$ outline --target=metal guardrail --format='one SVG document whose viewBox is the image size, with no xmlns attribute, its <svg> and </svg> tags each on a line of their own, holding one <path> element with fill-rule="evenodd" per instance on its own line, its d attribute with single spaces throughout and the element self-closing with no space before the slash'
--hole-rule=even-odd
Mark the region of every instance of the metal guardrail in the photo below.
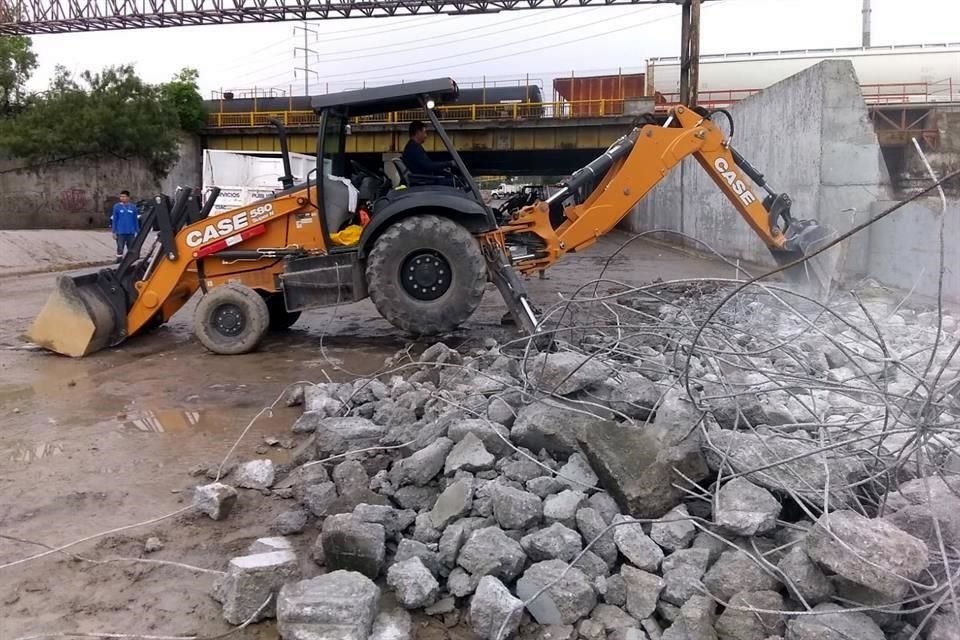
<svg viewBox="0 0 960 640">
<path fill-rule="evenodd" d="M 560 120 L 576 118 L 602 118 L 628 115 L 626 107 L 632 102 L 628 99 L 599 99 L 599 100 L 457 105 L 438 106 L 438 117 L 443 121 L 505 121 Z M 960 103 L 960 85 L 949 79 L 938 82 L 927 82 L 861 85 L 865 102 L 870 106 L 942 103 Z M 304 126 L 319 125 L 319 116 L 312 111 L 257 111 L 232 113 L 222 112 L 208 113 L 207 128 L 254 128 L 270 126 L 270 118 L 277 118 L 287 126 Z M 761 89 L 700 91 L 697 104 L 709 108 L 722 108 L 759 93 Z M 360 124 L 403 124 L 425 117 L 421 111 L 414 110 L 366 116 L 354 121 Z M 664 112 L 679 104 L 679 93 L 657 95 L 656 112 Z"/>
</svg>

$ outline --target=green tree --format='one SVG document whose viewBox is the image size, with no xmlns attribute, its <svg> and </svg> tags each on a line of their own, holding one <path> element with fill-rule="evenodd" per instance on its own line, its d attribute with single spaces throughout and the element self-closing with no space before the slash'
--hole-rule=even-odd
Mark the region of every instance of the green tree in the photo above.
<svg viewBox="0 0 960 640">
<path fill-rule="evenodd" d="M 22 105 L 25 84 L 37 66 L 37 58 L 32 49 L 32 42 L 30 38 L 15 36 L 0 37 L 0 115 L 8 115 Z"/>
<path fill-rule="evenodd" d="M 87 155 L 113 155 L 126 158 L 141 158 L 147 161 L 154 173 L 164 175 L 178 158 L 179 124 L 178 112 L 161 87 L 144 83 L 130 66 L 109 67 L 99 73 L 84 72 L 78 79 L 63 68 L 58 68 L 47 92 L 35 98 L 30 107 L 14 119 L 9 119 L 0 125 L 0 145 L 17 156 L 33 162 L 48 161 Z"/>
<path fill-rule="evenodd" d="M 198 87 L 198 73 L 195 69 L 184 68 L 171 81 L 162 85 L 161 89 L 166 100 L 170 101 L 177 112 L 181 129 L 186 132 L 193 133 L 198 133 L 206 123 L 206 112 L 204 103 Z"/>
</svg>

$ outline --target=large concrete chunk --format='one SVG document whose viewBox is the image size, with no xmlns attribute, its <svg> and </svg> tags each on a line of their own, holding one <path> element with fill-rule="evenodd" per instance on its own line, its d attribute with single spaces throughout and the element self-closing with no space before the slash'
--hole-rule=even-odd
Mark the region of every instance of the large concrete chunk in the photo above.
<svg viewBox="0 0 960 640">
<path fill-rule="evenodd" d="M 316 429 L 316 439 L 318 456 L 343 454 L 348 451 L 362 449 L 377 446 L 380 440 L 387 432 L 387 428 L 368 419 L 357 417 L 330 417 L 320 421 Z"/>
<path fill-rule="evenodd" d="M 614 541 L 621 554 L 637 567 L 645 571 L 654 572 L 658 571 L 664 556 L 662 549 L 645 534 L 640 523 L 626 516 L 619 516 L 614 519 L 614 524 L 618 525 L 613 530 Z"/>
<path fill-rule="evenodd" d="M 714 628 L 715 606 L 714 601 L 705 596 L 696 596 L 691 598 L 677 611 L 672 624 L 661 636 L 661 640 L 718 640 Z"/>
<path fill-rule="evenodd" d="M 928 550 L 924 542 L 880 519 L 870 519 L 848 510 L 833 512 L 821 517 L 805 539 L 805 550 L 811 559 L 850 581 L 894 598 L 900 598 L 906 594 L 909 588 L 909 581 L 917 579 L 929 563 Z"/>
<path fill-rule="evenodd" d="M 505 640 L 513 635 L 518 630 L 523 612 L 523 603 L 512 595 L 500 580 L 492 576 L 485 576 L 481 580 L 471 601 L 468 616 L 468 623 L 475 634 L 484 640 Z"/>
<path fill-rule="evenodd" d="M 558 479 L 565 484 L 571 489 L 581 491 L 586 491 L 597 486 L 599 480 L 586 459 L 582 454 L 576 453 L 571 455 L 568 461 L 558 472 Z"/>
<path fill-rule="evenodd" d="M 616 378 L 611 378 L 601 383 L 592 391 L 592 395 L 596 397 L 598 403 L 604 405 L 617 415 L 621 415 L 640 421 L 645 421 L 650 417 L 661 396 L 660 389 L 650 380 L 638 373 L 630 372 L 619 372 Z"/>
<path fill-rule="evenodd" d="M 371 633 L 379 609 L 380 589 L 370 580 L 357 572 L 335 571 L 309 580 L 286 584 L 280 591 L 277 601 L 277 616 L 279 633 L 284 640 L 366 640 Z"/>
<path fill-rule="evenodd" d="M 230 561 L 226 575 L 218 585 L 218 595 L 223 603 L 223 617 L 232 624 L 240 624 L 252 618 L 255 621 L 275 616 L 276 604 L 273 596 L 283 584 L 296 576 L 298 572 L 297 556 L 291 551 L 277 551 L 234 558 Z M 267 606 L 263 606 L 269 597 L 271 601 Z"/>
<path fill-rule="evenodd" d="M 391 538 L 397 537 L 414 523 L 417 514 L 410 510 L 398 510 L 392 507 L 383 505 L 371 505 L 363 503 L 356 506 L 352 515 L 359 521 L 379 524 L 384 527 L 386 535 Z"/>
<path fill-rule="evenodd" d="M 451 484 L 441 493 L 429 515 L 430 520 L 434 529 L 441 531 L 454 520 L 469 514 L 473 501 L 473 482 L 468 479 L 461 479 Z"/>
<path fill-rule="evenodd" d="M 514 451 L 509 443 L 510 431 L 505 426 L 489 420 L 477 419 L 470 419 L 452 423 L 448 431 L 448 437 L 456 443 L 462 441 L 467 434 L 472 434 L 481 440 L 486 450 L 498 457 L 508 456 Z"/>
<path fill-rule="evenodd" d="M 391 480 L 396 488 L 409 484 L 413 484 L 417 486 L 423 486 L 427 484 L 443 470 L 447 457 L 455 444 L 452 440 L 442 437 L 408 457 L 396 463 L 390 473 Z"/>
<path fill-rule="evenodd" d="M 200 512 L 215 520 L 222 520 L 228 516 L 236 502 L 238 495 L 237 490 L 228 485 L 217 482 L 196 487 L 193 496 L 193 506 Z"/>
<path fill-rule="evenodd" d="M 271 487 L 275 479 L 275 469 L 272 460 L 252 460 L 238 466 L 234 476 L 238 487 L 245 488 L 263 490 Z"/>
<path fill-rule="evenodd" d="M 359 572 L 373 580 L 378 576 L 383 566 L 385 558 L 385 531 L 382 525 L 363 522 L 348 514 L 342 514 L 329 517 L 325 520 L 321 535 L 321 542 L 325 558 L 325 565 L 331 571 L 342 570 Z"/>
<path fill-rule="evenodd" d="M 732 549 L 724 552 L 704 576 L 703 583 L 711 594 L 723 601 L 727 601 L 735 594 L 742 591 L 776 591 L 780 585 L 779 580 L 763 569 L 759 562 L 743 551 Z"/>
<path fill-rule="evenodd" d="M 496 458 L 489 453 L 480 439 L 472 433 L 467 433 L 460 441 L 455 444 L 446 459 L 444 473 L 448 476 L 452 475 L 459 471 L 476 472 L 492 469 Z"/>
<path fill-rule="evenodd" d="M 610 492 L 622 511 L 641 518 L 658 518 L 679 504 L 684 494 L 672 484 L 683 486 L 687 482 L 675 469 L 695 483 L 707 478 L 708 470 L 698 444 L 692 441 L 674 445 L 663 442 L 649 433 L 639 429 L 619 426 L 612 423 L 596 423 L 589 433 L 584 432 L 580 438 L 580 443 L 593 469 L 600 478 L 600 485 Z"/>
<path fill-rule="evenodd" d="M 576 515 L 577 527 L 582 536 L 585 545 L 592 544 L 591 550 L 611 567 L 615 564 L 618 554 L 612 531 L 606 531 L 607 526 L 602 517 L 594 508 L 581 508 Z"/>
<path fill-rule="evenodd" d="M 676 606 L 681 606 L 692 597 L 702 593 L 702 578 L 708 567 L 710 556 L 709 550 L 701 548 L 694 548 L 675 551 L 663 560 L 662 567 L 665 586 L 661 596 L 663 600 Z"/>
<path fill-rule="evenodd" d="M 662 548 L 667 551 L 674 551 L 687 548 L 696 536 L 697 530 L 685 505 L 679 505 L 671 510 L 660 519 L 652 524 L 650 538 Z"/>
<path fill-rule="evenodd" d="M 732 534 L 749 537 L 774 529 L 782 506 L 770 492 L 743 478 L 738 477 L 728 482 L 717 492 L 714 513 L 715 522 Z"/>
<path fill-rule="evenodd" d="M 557 559 L 567 562 L 572 562 L 582 549 L 581 537 L 578 533 L 556 522 L 549 527 L 527 535 L 521 539 L 521 545 L 530 560 L 534 562 Z"/>
<path fill-rule="evenodd" d="M 771 636 L 781 636 L 786 628 L 783 614 L 751 611 L 750 608 L 772 611 L 783 611 L 785 602 L 780 594 L 772 591 L 762 591 L 760 592 L 741 592 L 731 598 L 729 605 L 717 621 L 715 628 L 720 640 L 764 640 Z"/>
<path fill-rule="evenodd" d="M 805 615 L 796 617 L 787 623 L 785 640 L 885 640 L 885 635 L 875 622 L 863 613 L 846 611 L 841 607 L 833 604 L 823 603 L 814 608 L 815 615 Z"/>
<path fill-rule="evenodd" d="M 402 539 L 397 548 L 394 558 L 395 563 L 403 562 L 413 558 L 418 558 L 434 577 L 440 574 L 441 565 L 438 553 L 433 551 L 425 544 L 421 542 L 409 539 Z"/>
<path fill-rule="evenodd" d="M 406 609 L 414 609 L 423 608 L 431 605 L 436 601 L 439 591 L 439 584 L 432 574 L 418 557 L 413 557 L 402 561 L 394 563 L 387 572 L 387 584 L 396 592 L 399 603 Z"/>
<path fill-rule="evenodd" d="M 634 617 L 640 620 L 651 617 L 656 609 L 658 600 L 665 586 L 664 580 L 658 576 L 632 567 L 625 564 L 621 569 L 621 575 L 626 585 L 626 610 Z"/>
<path fill-rule="evenodd" d="M 783 573 L 787 587 L 795 598 L 802 598 L 808 605 L 813 606 L 829 600 L 834 594 L 834 587 L 832 583 L 809 557 L 802 548 L 795 547 L 779 562 L 778 569 Z"/>
<path fill-rule="evenodd" d="M 587 497 L 584 493 L 568 489 L 554 495 L 549 496 L 544 502 L 543 512 L 544 520 L 548 523 L 558 522 L 571 529 L 576 528 L 576 513 L 585 505 Z"/>
<path fill-rule="evenodd" d="M 536 599 L 527 604 L 528 612 L 541 624 L 573 624 L 590 613 L 596 604 L 596 595 L 590 580 L 583 572 L 575 568 L 568 569 L 568 565 L 558 559 L 533 564 L 518 581 L 516 589 L 518 597 L 526 601 L 546 587 L 552 585 Z"/>
<path fill-rule="evenodd" d="M 457 562 L 459 566 L 475 576 L 493 575 L 506 581 L 514 580 L 522 571 L 527 558 L 520 544 L 506 535 L 500 528 L 488 527 L 473 532 L 461 550 Z"/>
<path fill-rule="evenodd" d="M 562 395 L 569 395 L 605 380 L 613 372 L 609 365 L 595 357 L 573 352 L 563 352 L 559 353 L 543 353 L 527 360 L 525 370 L 528 381 L 536 388 L 547 393 Z"/>
<path fill-rule="evenodd" d="M 375 619 L 371 633 L 368 640 L 411 640 L 413 636 L 413 626 L 410 614 L 402 608 L 394 607 L 380 612 Z"/>
<path fill-rule="evenodd" d="M 821 451 L 818 442 L 774 435 L 763 435 L 756 433 L 723 430 L 711 435 L 712 448 L 707 451 L 707 461 L 715 472 L 723 463 L 725 472 L 746 473 L 748 480 L 769 490 L 786 493 L 792 493 L 817 504 L 822 504 L 828 477 L 831 489 L 831 499 L 834 505 L 849 504 L 853 498 L 850 490 L 845 488 L 855 484 L 866 475 L 863 465 L 857 458 L 847 455 Z M 762 467 L 763 471 L 749 473 Z"/>
<path fill-rule="evenodd" d="M 504 485 L 496 485 L 491 492 L 493 514 L 500 526 L 506 529 L 526 529 L 540 522 L 543 512 L 543 506 L 541 500 L 534 494 Z"/>
<path fill-rule="evenodd" d="M 515 443 L 532 451 L 546 450 L 554 455 L 567 456 L 580 450 L 577 439 L 580 431 L 592 432 L 595 427 L 601 424 L 612 424 L 573 404 L 553 399 L 544 399 L 521 408 L 511 431 L 511 438 Z"/>
</svg>

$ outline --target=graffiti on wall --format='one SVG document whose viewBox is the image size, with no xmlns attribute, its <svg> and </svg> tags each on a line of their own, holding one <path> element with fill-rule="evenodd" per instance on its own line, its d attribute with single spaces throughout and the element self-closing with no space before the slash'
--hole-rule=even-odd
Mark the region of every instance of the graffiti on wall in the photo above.
<svg viewBox="0 0 960 640">
<path fill-rule="evenodd" d="M 61 191 L 57 199 L 61 210 L 68 213 L 79 213 L 91 210 L 90 209 L 91 200 L 86 189 L 74 186 Z"/>
</svg>

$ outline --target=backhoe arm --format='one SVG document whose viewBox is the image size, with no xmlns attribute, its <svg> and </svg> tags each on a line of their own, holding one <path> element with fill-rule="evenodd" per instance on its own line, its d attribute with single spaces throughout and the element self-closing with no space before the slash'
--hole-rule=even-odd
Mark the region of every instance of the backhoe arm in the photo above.
<svg viewBox="0 0 960 640">
<path fill-rule="evenodd" d="M 529 273 L 545 269 L 567 252 L 583 250 L 612 230 L 658 184 L 687 157 L 694 156 L 747 223 L 774 253 L 789 253 L 784 232 L 791 222 L 788 196 L 774 193 L 767 187 L 762 175 L 754 169 L 732 148 L 716 123 L 688 108 L 678 106 L 667 126 L 648 125 L 636 129 L 613 145 L 604 155 L 571 176 L 563 190 L 548 201 L 535 204 L 520 211 L 514 220 L 503 227 L 509 245 L 511 235 L 532 233 L 542 241 L 542 247 L 534 256 L 517 261 L 515 267 L 522 272 Z M 583 185 L 593 181 L 597 175 L 605 176 L 583 202 L 566 208 L 564 222 L 555 229 L 549 223 L 549 202 L 565 199 Z M 770 194 L 762 200 L 757 196 L 753 182 L 759 183 Z"/>
</svg>

